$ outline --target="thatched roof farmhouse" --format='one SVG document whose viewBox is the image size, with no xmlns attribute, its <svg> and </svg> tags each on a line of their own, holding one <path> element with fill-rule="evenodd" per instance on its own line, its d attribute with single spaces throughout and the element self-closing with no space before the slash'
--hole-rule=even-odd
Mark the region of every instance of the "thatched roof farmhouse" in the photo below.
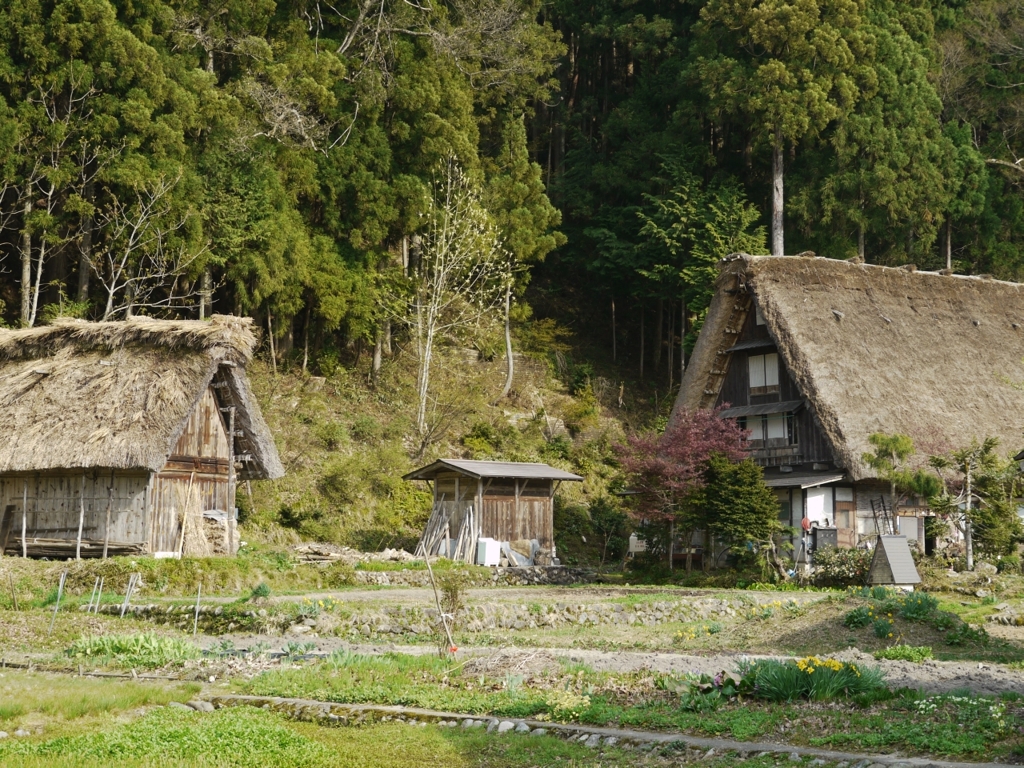
<svg viewBox="0 0 1024 768">
<path fill-rule="evenodd" d="M 0 330 L 0 549 L 29 554 L 68 556 L 124 552 L 177 555 L 186 547 L 183 529 L 196 531 L 212 520 L 224 533 L 223 541 L 210 542 L 211 550 L 234 553 L 235 487 L 238 480 L 281 477 L 283 470 L 271 435 L 246 381 L 245 369 L 256 343 L 250 320 L 216 315 L 211 321 L 165 321 L 137 318 L 122 322 L 92 323 L 71 320 L 26 330 Z"/>
<path fill-rule="evenodd" d="M 792 523 L 798 524 L 805 513 L 813 520 L 838 525 L 841 542 L 880 532 L 874 518 L 889 490 L 860 458 L 872 449 L 868 439 L 872 433 L 905 433 L 925 452 L 938 452 L 968 445 L 973 438 L 998 437 L 1007 452 L 1020 446 L 1024 405 L 1024 303 L 1024 286 L 990 279 L 859 264 L 821 258 L 751 256 L 739 253 L 723 261 L 714 297 L 682 383 L 674 411 L 728 405 L 722 417 L 739 419 L 751 432 L 752 455 L 765 467 L 766 483 L 776 488 Z M 888 525 L 914 538 L 923 536 L 913 506 Z"/>
</svg>

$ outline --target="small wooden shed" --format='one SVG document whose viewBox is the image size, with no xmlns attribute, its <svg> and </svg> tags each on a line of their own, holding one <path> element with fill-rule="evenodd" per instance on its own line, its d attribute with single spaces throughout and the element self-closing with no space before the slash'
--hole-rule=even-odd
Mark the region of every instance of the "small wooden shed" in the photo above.
<svg viewBox="0 0 1024 768">
<path fill-rule="evenodd" d="M 257 342 L 249 319 L 215 316 L 209 321 L 164 321 L 141 318 L 120 322 L 63 321 L 31 329 L 0 331 L 0 553 L 55 557 L 79 557 L 124 554 L 181 555 L 185 529 L 212 531 L 211 551 L 232 555 L 237 550 L 235 492 L 238 480 L 277 478 L 284 474 L 273 440 L 246 380 L 245 369 Z"/>
<path fill-rule="evenodd" d="M 549 562 L 556 557 L 553 527 L 553 496 L 562 481 L 580 482 L 583 477 L 540 463 L 530 463 L 442 459 L 403 476 L 407 480 L 422 480 L 431 484 L 433 492 L 433 511 L 417 549 L 418 554 L 445 552 L 455 559 L 471 562 L 476 561 L 477 541 L 482 538 L 505 542 L 537 540 L 540 548 L 538 563 Z"/>
<path fill-rule="evenodd" d="M 868 583 L 872 585 L 881 585 L 903 587 L 912 587 L 921 582 L 909 548 L 907 537 L 900 535 L 883 535 L 878 538 L 868 575 Z"/>
</svg>

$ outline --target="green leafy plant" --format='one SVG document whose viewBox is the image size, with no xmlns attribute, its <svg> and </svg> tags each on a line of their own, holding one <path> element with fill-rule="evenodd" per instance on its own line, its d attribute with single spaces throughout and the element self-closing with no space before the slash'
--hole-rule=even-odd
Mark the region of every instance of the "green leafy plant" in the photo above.
<svg viewBox="0 0 1024 768">
<path fill-rule="evenodd" d="M 923 622 L 928 621 L 938 609 L 938 600 L 934 596 L 921 592 L 915 592 L 903 598 L 899 608 L 899 613 L 901 617 L 910 621 Z"/>
<path fill-rule="evenodd" d="M 997 563 L 997 568 L 1000 573 L 1006 573 L 1018 575 L 1021 573 L 1021 560 L 1018 555 L 1012 554 L 1003 556 Z"/>
<path fill-rule="evenodd" d="M 907 661 L 919 663 L 932 658 L 932 648 L 929 646 L 911 646 L 902 644 L 898 644 L 875 652 L 874 657 L 880 660 L 890 660 Z"/>
<path fill-rule="evenodd" d="M 850 628 L 857 629 L 865 627 L 873 621 L 873 614 L 871 609 L 867 606 L 861 606 L 852 610 L 846 614 L 843 620 L 844 625 Z"/>
<path fill-rule="evenodd" d="M 949 631 L 946 636 L 946 642 L 952 646 L 975 645 L 987 645 L 990 639 L 988 634 L 984 627 L 973 627 L 966 623 L 962 623 Z"/>
<path fill-rule="evenodd" d="M 96 662 L 132 668 L 156 668 L 174 664 L 179 666 L 188 660 L 198 658 L 201 653 L 197 646 L 183 639 L 157 635 L 153 633 L 124 635 L 84 636 L 75 641 L 66 651 L 66 655 L 75 658 L 87 658 Z"/>
<path fill-rule="evenodd" d="M 878 618 L 872 623 L 873 631 L 876 637 L 883 639 L 891 638 L 893 636 L 894 624 L 889 618 Z"/>
</svg>

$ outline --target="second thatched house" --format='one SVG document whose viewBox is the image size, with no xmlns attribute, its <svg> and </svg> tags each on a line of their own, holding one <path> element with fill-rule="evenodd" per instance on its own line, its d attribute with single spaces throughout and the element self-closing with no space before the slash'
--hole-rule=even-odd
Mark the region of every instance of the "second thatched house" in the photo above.
<svg viewBox="0 0 1024 768">
<path fill-rule="evenodd" d="M 777 491 L 785 524 L 799 525 L 803 517 L 837 529 L 838 544 L 850 546 L 865 537 L 895 532 L 923 542 L 922 501 L 910 498 L 894 520 L 887 516 L 889 488 L 861 458 L 873 450 L 868 438 L 872 433 L 907 434 L 922 453 L 941 453 L 990 436 L 999 438 L 1004 450 L 1019 448 L 1024 418 L 1024 314 L 1024 286 L 990 279 L 866 265 L 820 258 L 749 256 L 742 253 L 725 260 L 706 319 L 684 377 L 674 410 L 727 406 L 721 416 L 738 420 L 749 431 L 752 456 L 764 467 L 766 483 Z"/>
<path fill-rule="evenodd" d="M 235 493 L 238 480 L 281 477 L 283 470 L 268 428 L 248 386 L 245 369 L 256 343 L 249 320 L 215 315 L 211 322 L 134 319 L 123 322 L 90 323 L 72 320 L 26 330 L 0 330 L 0 553 L 56 557 L 99 556 L 122 553 L 174 556 L 182 554 L 190 528 L 198 541 L 212 531 L 211 552 L 235 553 Z"/>
</svg>

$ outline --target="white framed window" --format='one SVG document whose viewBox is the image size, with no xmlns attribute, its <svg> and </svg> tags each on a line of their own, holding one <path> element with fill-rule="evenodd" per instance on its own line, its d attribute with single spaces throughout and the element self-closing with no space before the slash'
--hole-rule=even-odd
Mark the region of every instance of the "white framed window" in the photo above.
<svg viewBox="0 0 1024 768">
<path fill-rule="evenodd" d="M 775 448 L 797 445 L 797 437 L 794 420 L 794 415 L 790 413 L 775 414 L 759 415 L 737 419 L 738 424 L 742 429 L 749 430 L 748 442 L 752 448 Z"/>
<path fill-rule="evenodd" d="M 779 362 L 777 353 L 768 353 L 770 354 L 748 356 L 748 365 L 749 383 L 751 394 L 763 394 L 779 391 Z"/>
<path fill-rule="evenodd" d="M 755 301 L 755 322 L 757 326 L 764 326 L 766 323 L 763 314 L 759 305 Z"/>
</svg>

